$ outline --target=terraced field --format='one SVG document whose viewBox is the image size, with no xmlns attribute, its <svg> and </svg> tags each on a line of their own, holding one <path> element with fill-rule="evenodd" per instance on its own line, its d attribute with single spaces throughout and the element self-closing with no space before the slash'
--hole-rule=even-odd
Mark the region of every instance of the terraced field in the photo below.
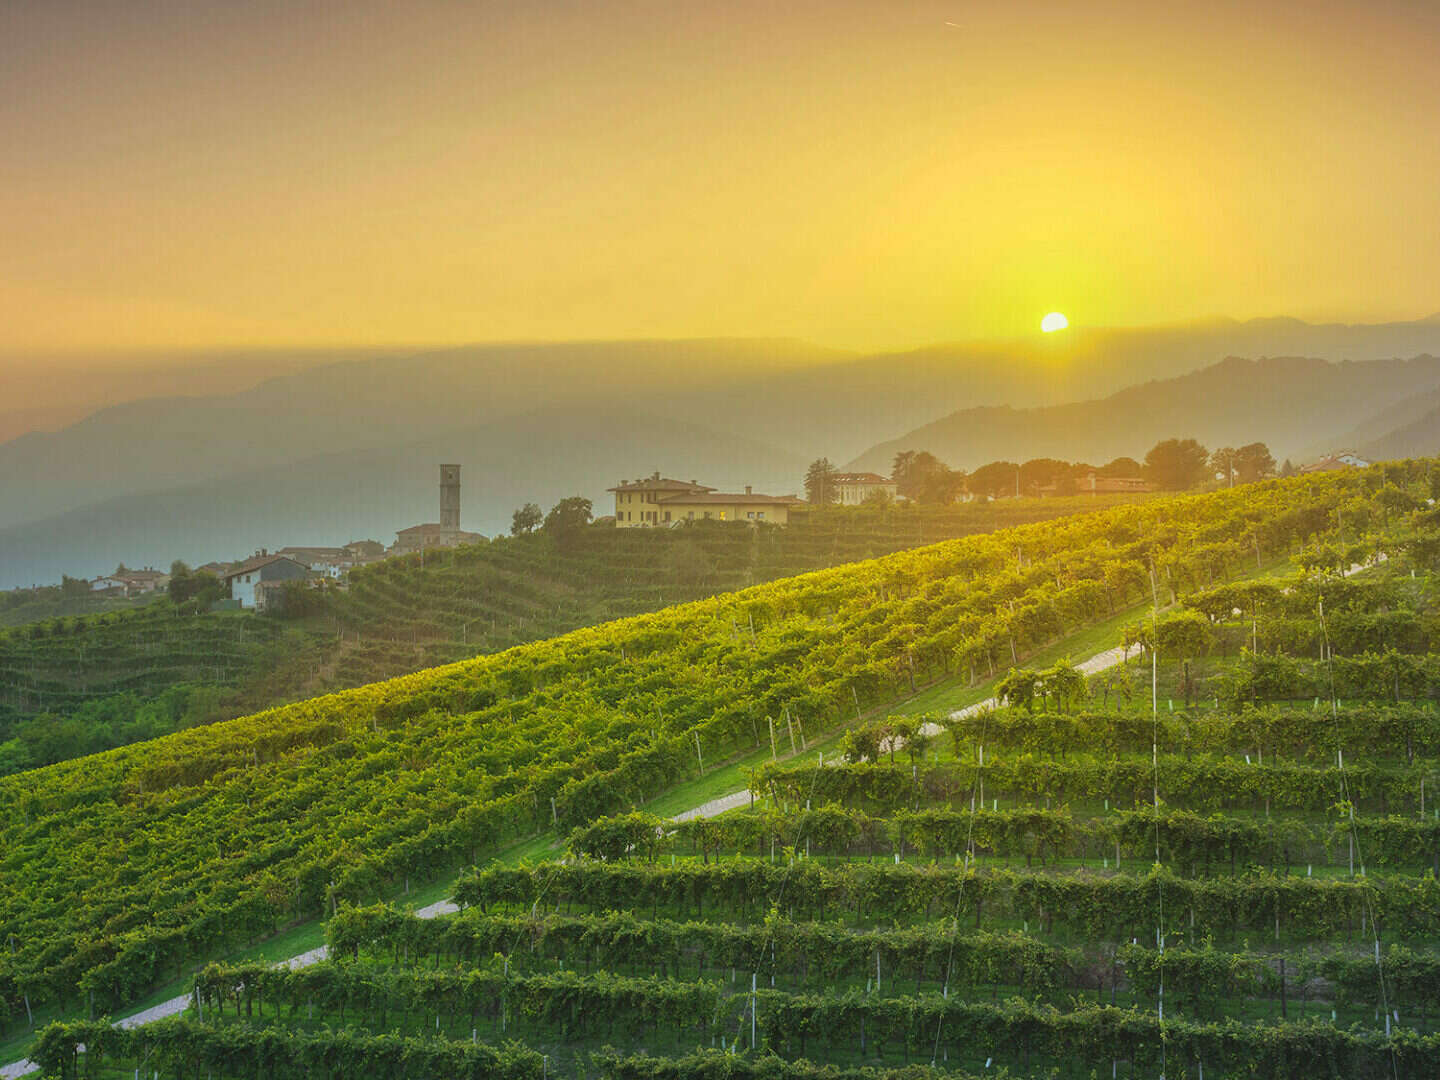
<svg viewBox="0 0 1440 1080">
<path fill-rule="evenodd" d="M 340 828 L 310 826 L 301 900 L 327 904 L 329 960 L 301 968 L 217 963 L 198 973 L 187 1015 L 125 1031 L 96 1019 L 47 1027 L 31 1055 L 54 1075 L 299 1076 L 875 1077 L 900 1070 L 919 1076 L 1430 1076 L 1440 1074 L 1439 814 L 1440 742 L 1427 512 L 1384 519 L 1378 494 L 1314 484 L 1306 490 L 1320 510 L 1297 546 L 1301 577 L 1226 583 L 1208 551 L 1244 556 L 1245 494 L 1193 505 L 1207 512 L 1162 548 L 1135 546 L 1111 555 L 1122 522 L 1162 536 L 1176 518 L 1124 516 L 1092 550 L 1076 544 L 1093 525 L 1049 533 L 1046 553 L 1006 551 L 1007 535 L 805 579 L 606 631 L 604 663 L 582 663 L 587 638 L 325 702 L 326 719 L 346 734 L 345 775 L 373 789 L 363 823 L 405 858 L 357 860 L 364 847 Z M 792 713 L 822 732 L 846 711 L 914 690 L 915 657 L 962 683 L 1037 648 L 1105 603 L 1106 585 L 1161 600 L 1165 581 L 1183 602 L 1115 634 L 1138 651 L 1129 666 L 1083 679 L 1065 662 L 1002 677 L 1006 709 L 865 721 L 821 752 L 761 765 L 749 775 L 753 806 L 677 823 L 627 809 L 691 775 L 684 747 L 772 748 L 791 739 Z M 516 786 L 502 816 L 476 816 L 463 791 L 495 796 L 464 764 L 501 777 L 498 750 L 445 742 L 461 708 L 480 709 L 511 752 L 557 739 L 624 735 L 623 716 L 652 707 L 667 753 L 615 768 L 573 759 L 554 803 Z M 383 878 L 478 848 L 483 859 L 453 890 L 459 913 L 434 920 L 365 899 Z M 146 787 L 123 787 L 126 807 L 181 798 L 188 818 L 205 805 L 185 771 L 199 747 L 177 742 L 113 764 Z M 68 962 L 95 991 L 141 982 L 154 969 L 136 949 L 160 936 L 134 929 L 112 959 L 72 937 Z M 597 705 L 623 671 L 628 694 L 605 730 L 562 719 L 591 700 L 574 689 L 540 709 L 522 695 L 562 674 L 579 670 Z M 568 838 L 564 857 L 517 865 L 485 861 L 483 829 L 541 833 L 558 824 Z M 416 832 L 449 846 L 412 847 L 418 819 L 385 824 L 379 783 L 397 768 L 407 777 L 406 806 L 442 805 L 461 832 Z M 285 779 L 302 763 L 316 780 L 339 744 L 328 731 L 311 744 L 269 748 Z M 199 866 L 243 900 L 245 852 L 222 850 Z M 63 772 L 21 805 L 60 829 Z M 272 713 L 263 724 L 226 726 L 211 754 L 279 733 Z M 227 764 L 249 798 L 277 799 L 265 769 Z M 32 951 L 12 968 L 19 986 L 45 984 L 44 956 Z M 1348 581 L 1337 571 L 1380 553 L 1383 567 Z M 273 869 L 276 909 L 297 903 Z M 135 888 L 122 874 L 105 886 L 117 901 Z M 1352 533 L 1330 530 L 1338 494 Z M 1368 499 L 1373 531 L 1353 532 Z M 349 805 L 313 789 L 313 806 Z"/>
</svg>

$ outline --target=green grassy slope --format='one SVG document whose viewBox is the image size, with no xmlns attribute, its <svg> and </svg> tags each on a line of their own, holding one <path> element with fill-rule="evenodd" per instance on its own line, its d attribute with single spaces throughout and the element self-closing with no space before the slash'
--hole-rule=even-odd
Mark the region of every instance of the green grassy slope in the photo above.
<svg viewBox="0 0 1440 1080">
<path fill-rule="evenodd" d="M 102 614 L 77 612 L 71 617 L 52 617 L 0 632 L 0 775 L 188 727 L 249 714 L 271 706 L 410 672 L 769 580 L 958 537 L 1135 501 L 1120 499 L 1027 499 L 949 507 L 878 511 L 836 508 L 806 516 L 789 528 L 706 525 L 674 530 L 587 529 L 560 546 L 543 533 L 419 557 L 393 559 L 356 571 L 350 589 L 308 594 L 305 614 L 285 621 L 236 612 L 182 615 L 166 600 Z"/>
<path fill-rule="evenodd" d="M 1379 477 L 1348 473 L 1131 507 L 977 537 L 776 582 L 92 757 L 0 781 L 3 869 L 16 887 L 0 894 L 0 917 L 15 934 L 15 950 L 0 958 L 0 990 L 13 1021 L 23 996 L 64 1009 L 84 998 L 103 1011 L 140 998 L 202 956 L 226 952 L 346 901 L 367 901 L 409 883 L 432 880 L 496 847 L 647 801 L 698 774 L 697 757 L 720 762 L 763 743 L 771 722 L 820 732 L 860 710 L 887 707 L 931 680 L 1005 663 L 1136 603 L 1148 592 L 1147 563 L 1178 589 L 1223 579 L 1255 558 L 1328 543 L 1335 507 L 1343 503 L 1353 545 Z"/>
</svg>

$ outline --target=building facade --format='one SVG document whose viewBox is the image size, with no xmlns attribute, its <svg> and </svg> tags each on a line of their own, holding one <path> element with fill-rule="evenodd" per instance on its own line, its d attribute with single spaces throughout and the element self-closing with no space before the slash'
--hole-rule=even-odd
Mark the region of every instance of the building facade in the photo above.
<svg viewBox="0 0 1440 1080">
<path fill-rule="evenodd" d="M 396 542 L 389 550 L 390 555 L 399 555 L 419 553 L 431 548 L 452 548 L 465 544 L 482 542 L 486 539 L 482 534 L 466 532 L 460 528 L 460 464 L 441 464 L 440 469 L 440 481 L 439 522 L 419 524 L 398 531 Z"/>
<path fill-rule="evenodd" d="M 676 495 L 710 493 L 716 489 L 699 484 L 692 480 L 688 482 L 662 477 L 657 470 L 652 476 L 622 482 L 607 490 L 615 495 L 615 524 L 617 528 L 650 527 L 674 523 L 673 509 L 661 510 L 661 501 Z"/>
<path fill-rule="evenodd" d="M 609 489 L 615 496 L 615 527 L 620 528 L 665 527 L 688 521 L 706 520 L 732 522 L 787 524 L 791 507 L 803 506 L 805 502 L 793 495 L 775 496 L 755 493 L 748 484 L 743 493 L 723 493 L 705 485 L 662 477 L 658 471 L 649 477 L 623 482 Z"/>
<path fill-rule="evenodd" d="M 677 494 L 662 500 L 658 508 L 663 518 L 661 523 L 705 520 L 783 525 L 788 524 L 790 509 L 805 506 L 805 501 L 793 495 L 776 496 L 754 493 L 748 484 L 743 493 L 702 492 Z"/>
<path fill-rule="evenodd" d="M 306 566 L 286 556 L 269 554 L 263 551 L 235 566 L 225 575 L 225 580 L 229 585 L 232 598 L 241 609 L 257 609 L 261 605 L 257 602 L 261 591 L 256 588 L 263 583 L 282 583 L 288 581 L 303 581 L 310 577 L 310 572 Z"/>
<path fill-rule="evenodd" d="M 859 506 L 877 493 L 881 493 L 892 502 L 898 497 L 898 489 L 896 483 L 891 479 L 872 472 L 861 473 L 838 473 L 833 476 L 832 482 L 838 494 L 837 504 L 848 506 Z"/>
</svg>

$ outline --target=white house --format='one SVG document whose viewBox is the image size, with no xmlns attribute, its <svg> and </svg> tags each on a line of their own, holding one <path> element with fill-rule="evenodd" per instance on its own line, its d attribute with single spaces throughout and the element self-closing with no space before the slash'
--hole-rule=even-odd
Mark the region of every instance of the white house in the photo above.
<svg viewBox="0 0 1440 1080">
<path fill-rule="evenodd" d="M 346 548 L 303 546 L 281 548 L 278 554 L 300 563 L 311 571 L 333 579 L 340 578 L 344 572 L 354 565 L 354 560 Z"/>
<path fill-rule="evenodd" d="M 836 473 L 831 480 L 837 492 L 839 505 L 857 506 L 862 504 L 873 495 L 879 493 L 893 502 L 898 496 L 897 484 L 891 479 L 872 472 Z"/>
<path fill-rule="evenodd" d="M 235 566 L 225 577 L 231 592 L 231 597 L 241 608 L 254 609 L 263 605 L 257 603 L 257 586 L 263 582 L 303 581 L 311 574 L 306 566 L 286 556 L 268 554 L 262 551 L 254 557 Z"/>
</svg>

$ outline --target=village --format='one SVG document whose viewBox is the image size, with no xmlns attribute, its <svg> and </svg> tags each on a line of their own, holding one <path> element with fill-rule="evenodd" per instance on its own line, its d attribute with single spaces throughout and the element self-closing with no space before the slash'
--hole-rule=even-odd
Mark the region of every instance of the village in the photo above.
<svg viewBox="0 0 1440 1080">
<path fill-rule="evenodd" d="M 607 491 L 614 496 L 614 513 L 593 518 L 590 525 L 620 529 L 673 528 L 701 522 L 785 527 L 794 514 L 827 506 L 880 508 L 914 501 L 915 491 L 903 492 L 898 476 L 834 470 L 822 459 L 811 468 L 806 495 L 761 493 L 746 484 L 741 492 L 725 492 L 697 481 L 672 479 L 655 470 L 648 476 L 621 481 Z M 265 546 L 233 562 L 212 561 L 184 571 L 219 584 L 222 595 L 212 607 L 263 612 L 280 608 L 286 588 L 297 583 L 343 587 L 350 570 L 383 560 L 488 541 L 486 536 L 461 527 L 461 464 L 439 464 L 439 520 L 398 529 L 395 541 L 388 547 L 373 539 L 353 540 L 341 546 L 291 545 L 272 550 Z M 1027 487 L 1021 483 L 1025 466 L 997 462 L 971 474 L 973 481 L 1003 465 L 1015 479 L 981 492 L 964 483 L 964 474 L 953 474 L 960 482 L 942 493 L 941 502 L 967 502 L 980 498 L 1145 495 L 1158 488 L 1132 459 L 1118 459 L 1102 469 Z M 80 590 L 90 597 L 134 600 L 167 592 L 173 573 L 151 567 L 133 569 L 121 564 L 113 572 L 90 579 L 66 578 L 66 587 Z M 1370 461 L 1344 450 L 1292 470 L 1310 472 L 1367 467 Z M 918 459 L 916 454 L 901 455 L 896 466 Z M 1224 469 L 1213 476 L 1221 484 L 1227 479 Z"/>
</svg>

